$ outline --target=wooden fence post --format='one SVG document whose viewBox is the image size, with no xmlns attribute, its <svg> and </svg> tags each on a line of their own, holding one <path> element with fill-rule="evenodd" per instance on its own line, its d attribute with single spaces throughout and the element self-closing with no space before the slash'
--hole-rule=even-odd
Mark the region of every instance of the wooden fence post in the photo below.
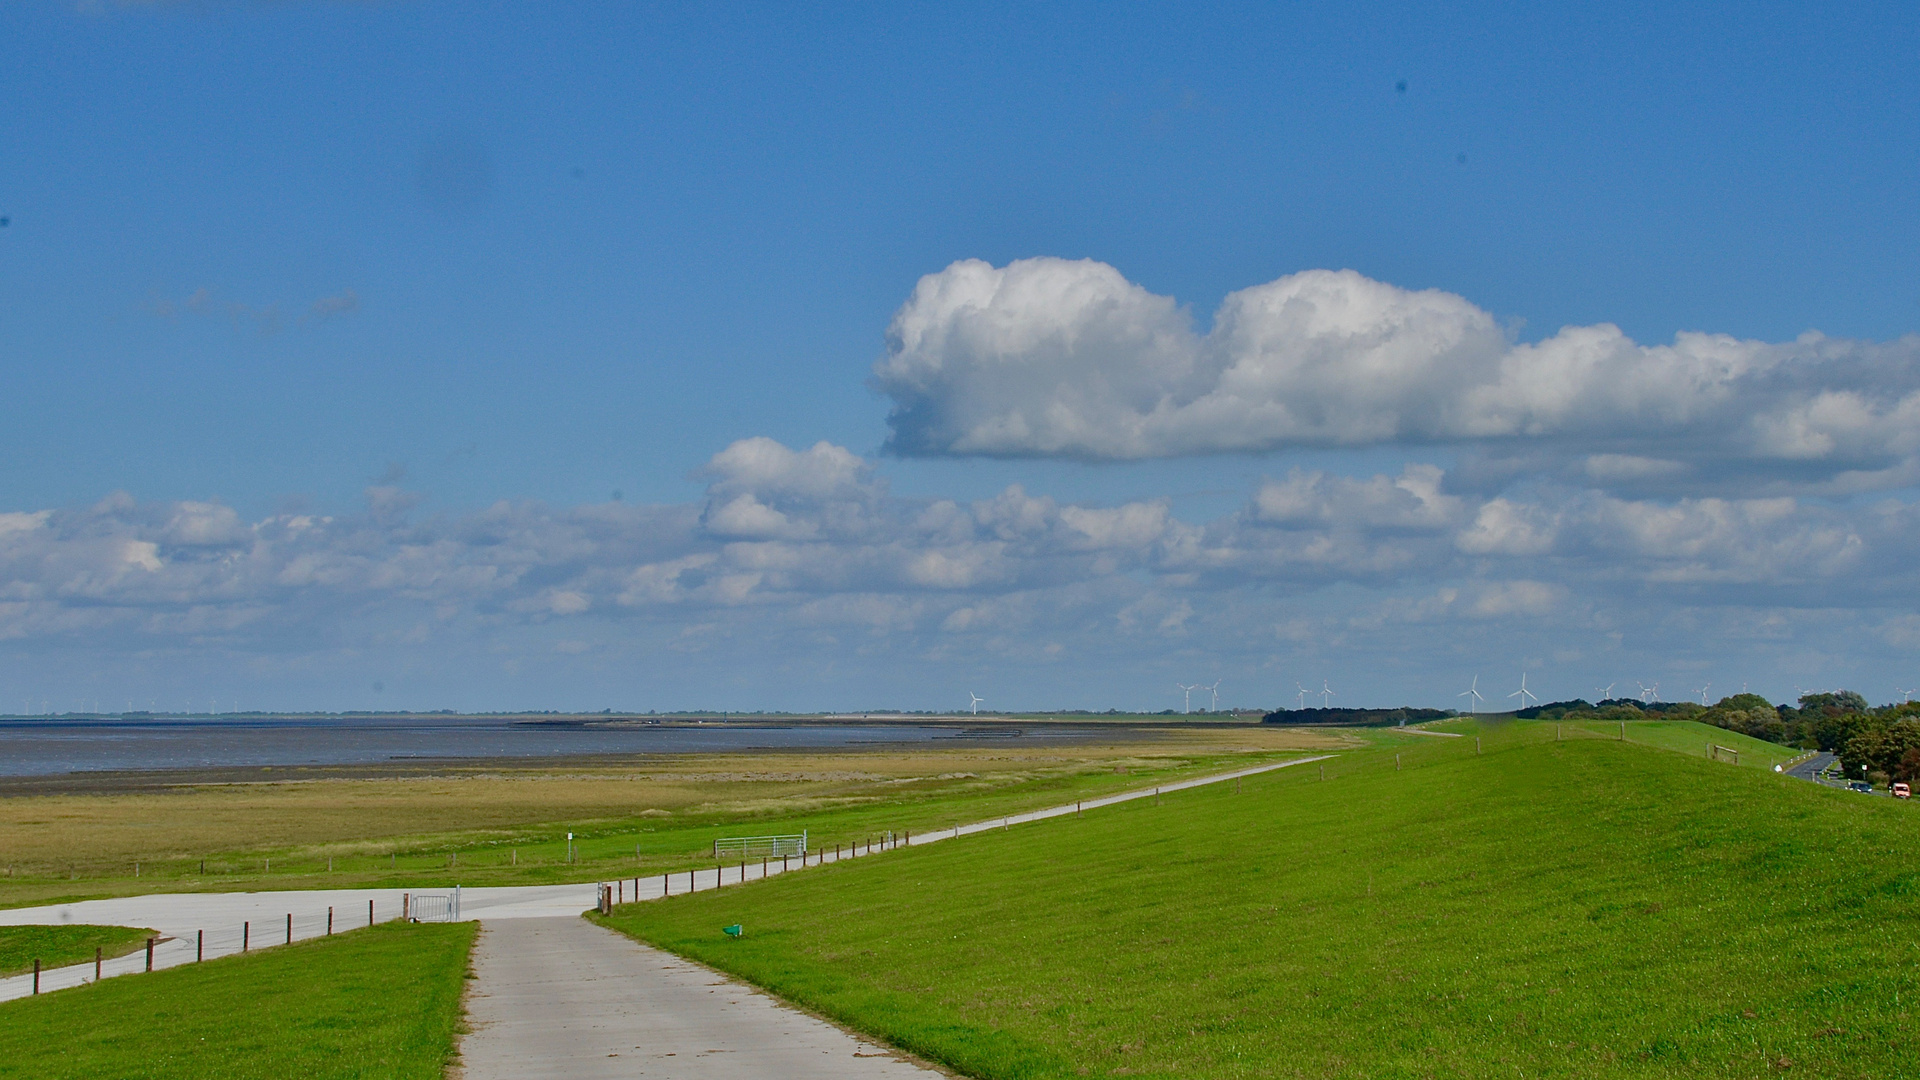
<svg viewBox="0 0 1920 1080">
<path fill-rule="evenodd" d="M 147 937 L 145 945 L 145 970 L 150 973 L 153 969 L 153 955 L 155 940 L 153 937 Z"/>
<path fill-rule="evenodd" d="M 32 993 L 37 996 L 40 991 L 41 962 L 37 957 L 33 962 L 33 984 Z"/>
<path fill-rule="evenodd" d="M 200 930 L 196 932 L 196 963 L 202 962 L 204 954 L 204 930 Z"/>
<path fill-rule="evenodd" d="M 248 938 L 253 934 L 253 923 L 243 922 L 240 926 L 240 952 L 247 952 Z M 373 926 L 373 901 L 369 900 L 367 904 L 367 926 Z"/>
<path fill-rule="evenodd" d="M 103 950 L 101 946 L 96 946 L 95 969 L 95 981 L 98 982 L 102 976 Z"/>
</svg>

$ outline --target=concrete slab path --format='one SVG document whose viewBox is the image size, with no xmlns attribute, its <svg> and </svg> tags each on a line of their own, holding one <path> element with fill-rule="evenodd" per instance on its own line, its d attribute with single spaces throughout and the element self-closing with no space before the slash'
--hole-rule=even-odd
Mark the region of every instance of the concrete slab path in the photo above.
<svg viewBox="0 0 1920 1080">
<path fill-rule="evenodd" d="M 474 952 L 475 981 L 467 999 L 470 1031 L 459 1044 L 465 1080 L 644 1078 L 655 1080 L 886 1080 L 942 1075 L 712 972 L 575 917 L 485 921 Z"/>
</svg>

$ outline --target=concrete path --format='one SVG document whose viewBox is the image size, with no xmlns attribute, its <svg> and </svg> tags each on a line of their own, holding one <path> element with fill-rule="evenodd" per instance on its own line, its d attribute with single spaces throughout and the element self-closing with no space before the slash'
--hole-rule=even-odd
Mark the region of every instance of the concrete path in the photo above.
<svg viewBox="0 0 1920 1080">
<path fill-rule="evenodd" d="M 651 1080 L 881 1080 L 941 1075 L 712 972 L 575 917 L 485 921 L 473 955 L 476 978 L 468 997 L 469 1033 L 459 1045 L 465 1080 L 644 1078 Z"/>
<path fill-rule="evenodd" d="M 321 936 L 400 918 L 403 905 L 416 896 L 446 897 L 447 889 L 407 890 L 350 889 L 241 893 L 186 893 L 114 898 L 0 911 L 0 925 L 92 924 L 151 928 L 159 935 L 153 961 L 155 970 Z M 462 919 L 577 916 L 597 902 L 594 882 L 551 886 L 466 888 L 459 891 Z M 43 971 L 40 981 L 41 993 L 94 981 L 94 964 L 88 963 Z M 102 978 L 145 970 L 146 956 L 143 950 L 102 964 Z M 31 974 L 0 980 L 0 1002 L 33 993 Z"/>
</svg>

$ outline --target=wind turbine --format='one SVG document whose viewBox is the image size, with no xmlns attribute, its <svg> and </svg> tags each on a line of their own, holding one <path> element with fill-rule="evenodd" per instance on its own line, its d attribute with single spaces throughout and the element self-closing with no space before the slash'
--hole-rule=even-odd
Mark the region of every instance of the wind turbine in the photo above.
<svg viewBox="0 0 1920 1080">
<path fill-rule="evenodd" d="M 1470 714 L 1477 713 L 1477 704 L 1484 700 L 1483 696 L 1477 693 L 1477 675 L 1476 673 L 1468 690 L 1456 696 L 1469 697 Z"/>
<path fill-rule="evenodd" d="M 1641 683 L 1636 680 L 1636 685 L 1640 686 L 1640 698 L 1643 704 L 1650 703 L 1657 699 L 1657 682 L 1653 687 L 1649 687 L 1645 684 Z"/>
<path fill-rule="evenodd" d="M 1516 697 L 1520 698 L 1520 704 L 1519 708 L 1523 709 L 1527 707 L 1527 701 L 1529 697 L 1537 703 L 1538 697 L 1530 693 L 1526 686 L 1526 675 L 1523 671 L 1520 687 L 1516 692 L 1507 695 L 1511 698 Z"/>
<path fill-rule="evenodd" d="M 1323 679 L 1323 709 L 1330 707 L 1330 696 L 1337 696 L 1336 692 L 1331 691 L 1330 687 L 1325 679 Z"/>
<path fill-rule="evenodd" d="M 1297 706 L 1299 710 L 1304 710 L 1304 697 L 1307 692 L 1296 680 L 1296 685 L 1298 692 L 1298 699 Z"/>
<path fill-rule="evenodd" d="M 1702 687 L 1699 692 L 1701 696 L 1701 702 L 1703 706 L 1707 706 L 1709 704 L 1707 698 L 1707 692 L 1711 685 L 1710 681 L 1709 683 Z"/>
<path fill-rule="evenodd" d="M 1611 698 L 1611 692 L 1615 683 L 1610 683 L 1604 688 L 1595 688 L 1598 697 L 1596 702 L 1608 700 Z"/>
<path fill-rule="evenodd" d="M 969 691 L 970 703 L 970 710 L 971 714 L 977 715 L 978 707 L 985 699 L 981 698 Z"/>
<path fill-rule="evenodd" d="M 1191 692 L 1193 689 L 1200 688 L 1200 684 L 1175 684 L 1185 692 L 1185 703 L 1183 707 L 1183 714 L 1190 713 L 1190 704 Z"/>
<path fill-rule="evenodd" d="M 1217 712 L 1218 700 L 1217 688 L 1222 680 L 1216 679 L 1215 683 L 1205 687 L 1211 696 L 1211 705 L 1209 711 L 1213 712 Z"/>
</svg>

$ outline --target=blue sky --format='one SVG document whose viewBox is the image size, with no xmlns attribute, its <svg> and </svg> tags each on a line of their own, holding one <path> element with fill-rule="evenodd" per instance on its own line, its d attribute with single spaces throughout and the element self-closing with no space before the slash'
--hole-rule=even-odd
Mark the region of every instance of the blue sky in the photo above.
<svg viewBox="0 0 1920 1080">
<path fill-rule="evenodd" d="M 755 8 L 377 3 L 104 3 L 19 4 L 0 52 L 10 131 L 0 156 L 0 358 L 9 391 L 0 438 L 0 681 L 35 708 L 147 700 L 266 707 L 943 708 L 974 690 L 1007 707 L 1168 707 L 1175 683 L 1217 679 L 1232 703 L 1271 706 L 1326 678 L 1349 704 L 1447 704 L 1475 673 L 1569 697 L 1615 681 L 1682 692 L 1853 686 L 1882 701 L 1914 681 L 1914 445 L 1920 321 L 1920 32 L 1898 5 L 1551 8 L 1315 5 Z M 1324 326 L 1275 313 L 1316 304 Z"/>
</svg>

